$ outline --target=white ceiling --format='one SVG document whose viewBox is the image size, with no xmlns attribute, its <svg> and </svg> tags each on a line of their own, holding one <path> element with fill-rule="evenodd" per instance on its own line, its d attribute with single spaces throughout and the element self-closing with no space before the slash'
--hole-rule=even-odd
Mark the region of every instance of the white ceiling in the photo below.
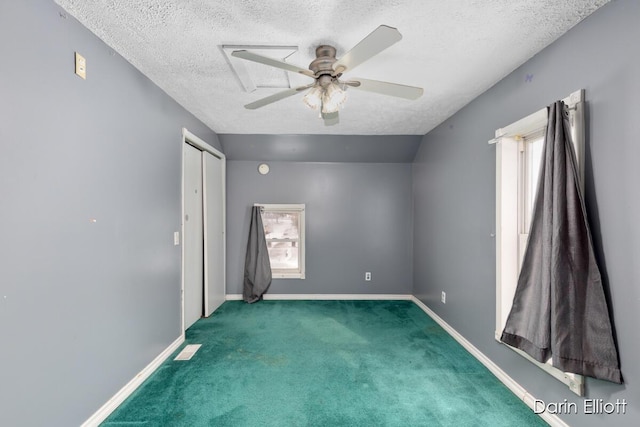
<svg viewBox="0 0 640 427">
<path fill-rule="evenodd" d="M 375 134 L 420 135 L 428 132 L 563 34 L 609 0 L 323 0 L 230 0 L 224 1 L 184 0 L 55 0 L 66 10 L 214 131 L 224 134 Z M 297 95 L 256 110 L 246 110 L 244 105 L 284 89 L 260 88 L 251 93 L 246 92 L 231 69 L 222 45 L 257 45 L 298 46 L 298 51 L 286 60 L 305 69 L 314 58 L 315 47 L 321 43 L 335 46 L 340 57 L 381 24 L 397 28 L 403 36 L 402 40 L 345 76 L 381 80 L 424 88 L 424 95 L 415 102 L 349 89 L 347 103 L 340 114 L 340 124 L 329 127 L 301 102 L 302 95 Z M 248 63 L 250 73 L 269 72 L 267 81 L 287 80 L 266 66 Z M 292 87 L 309 83 L 312 79 L 288 73 Z"/>
</svg>

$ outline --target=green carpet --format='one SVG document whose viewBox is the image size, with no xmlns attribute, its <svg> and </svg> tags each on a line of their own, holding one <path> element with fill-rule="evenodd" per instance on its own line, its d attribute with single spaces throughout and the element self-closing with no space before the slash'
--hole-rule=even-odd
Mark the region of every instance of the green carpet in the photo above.
<svg viewBox="0 0 640 427">
<path fill-rule="evenodd" d="M 128 399 L 104 422 L 103 426 L 472 426 L 532 426 L 547 425 L 417 306 L 409 301 L 264 301 L 251 305 L 238 301 L 224 303 L 210 318 L 198 320 L 186 333 L 186 344 L 201 343 L 202 347 L 190 361 L 173 361 L 174 354 Z"/>
</svg>

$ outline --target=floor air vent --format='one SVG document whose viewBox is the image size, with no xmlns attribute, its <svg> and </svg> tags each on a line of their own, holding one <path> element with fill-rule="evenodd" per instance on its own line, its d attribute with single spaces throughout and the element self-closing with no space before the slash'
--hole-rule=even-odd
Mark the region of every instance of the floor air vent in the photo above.
<svg viewBox="0 0 640 427">
<path fill-rule="evenodd" d="M 184 347 L 182 351 L 173 359 L 176 360 L 190 360 L 193 356 L 198 350 L 201 346 L 201 344 L 192 344 Z"/>
</svg>

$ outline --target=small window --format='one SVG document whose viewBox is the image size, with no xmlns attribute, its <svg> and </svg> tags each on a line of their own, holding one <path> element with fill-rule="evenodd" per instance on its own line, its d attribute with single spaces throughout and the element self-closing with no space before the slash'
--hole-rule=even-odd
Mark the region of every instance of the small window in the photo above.
<svg viewBox="0 0 640 427">
<path fill-rule="evenodd" d="M 496 130 L 496 138 L 488 142 L 496 144 L 496 315 L 495 338 L 499 341 L 512 305 L 521 266 L 526 248 L 537 189 L 544 145 L 544 137 L 547 121 L 547 109 L 545 108 L 504 128 Z M 582 187 L 584 164 L 583 148 L 584 144 L 584 94 L 581 89 L 563 100 L 569 108 L 572 138 L 579 166 L 579 172 Z M 553 367 L 550 360 L 546 363 L 539 363 L 520 350 L 509 347 L 567 385 L 574 392 L 579 395 L 583 394 L 583 379 L 580 375 L 565 373 Z"/>
<path fill-rule="evenodd" d="M 305 204 L 286 205 L 282 204 L 262 204 L 262 218 L 272 271 L 272 277 L 277 278 L 292 278 L 305 279 L 305 243 L 304 239 L 305 229 Z"/>
</svg>

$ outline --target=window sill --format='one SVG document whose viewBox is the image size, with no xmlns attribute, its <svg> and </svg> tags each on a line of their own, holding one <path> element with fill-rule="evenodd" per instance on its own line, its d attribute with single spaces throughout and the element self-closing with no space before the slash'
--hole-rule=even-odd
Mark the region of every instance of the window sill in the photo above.
<svg viewBox="0 0 640 427">
<path fill-rule="evenodd" d="M 305 275 L 302 273 L 272 273 L 272 278 L 275 279 L 305 279 Z"/>
</svg>

